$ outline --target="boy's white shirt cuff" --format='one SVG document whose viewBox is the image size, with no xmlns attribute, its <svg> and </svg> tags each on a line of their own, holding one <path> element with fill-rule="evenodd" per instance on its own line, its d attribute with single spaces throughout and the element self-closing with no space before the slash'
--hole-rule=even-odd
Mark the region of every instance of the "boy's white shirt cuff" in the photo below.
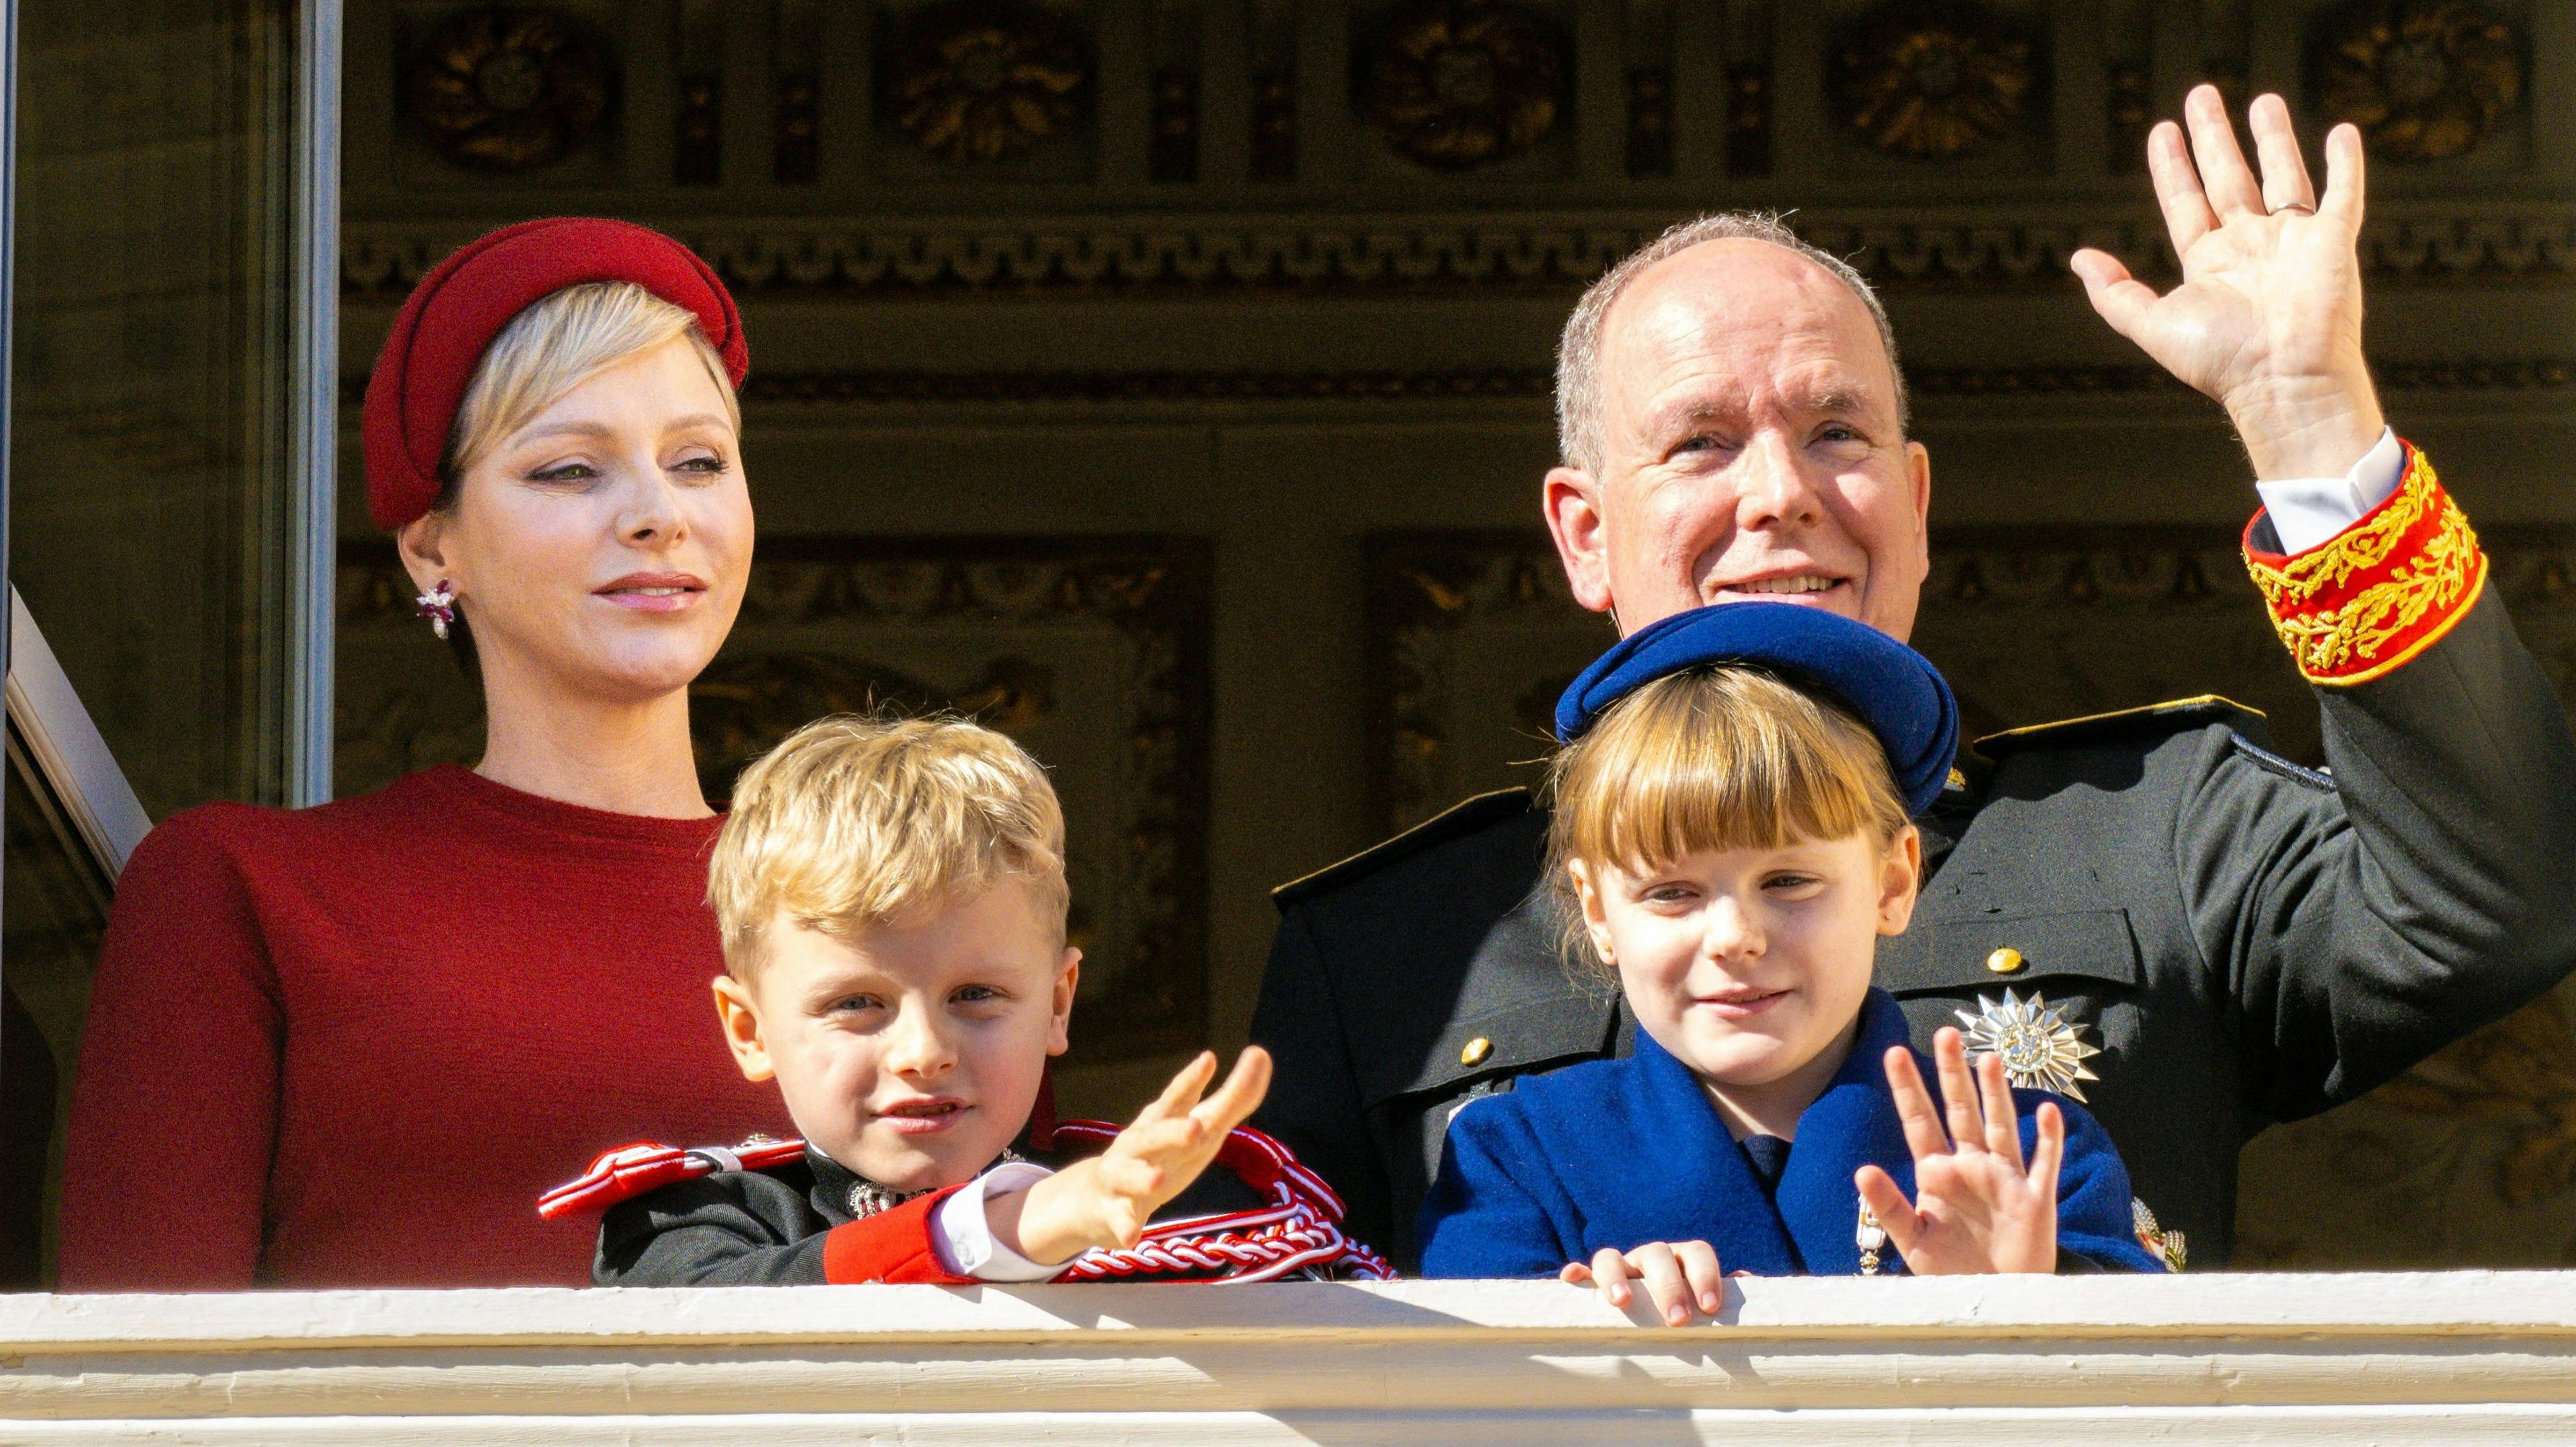
<svg viewBox="0 0 2576 1447">
<path fill-rule="evenodd" d="M 2392 428 L 2386 428 L 2379 442 L 2343 477 L 2257 481 L 2256 488 L 2285 555 L 2297 555 L 2325 543 L 2355 523 L 2395 492 L 2403 478 L 2404 450 Z"/>
<path fill-rule="evenodd" d="M 1025 1188 L 1053 1174 L 1048 1168 L 1015 1160 L 998 1165 L 946 1198 L 933 1213 L 933 1240 L 945 1266 L 954 1273 L 982 1281 L 1003 1282 L 1030 1282 L 1048 1280 L 1063 1271 L 1063 1264 L 1047 1265 L 1034 1262 L 1002 1243 L 993 1235 L 985 1208 L 987 1196 Z"/>
</svg>

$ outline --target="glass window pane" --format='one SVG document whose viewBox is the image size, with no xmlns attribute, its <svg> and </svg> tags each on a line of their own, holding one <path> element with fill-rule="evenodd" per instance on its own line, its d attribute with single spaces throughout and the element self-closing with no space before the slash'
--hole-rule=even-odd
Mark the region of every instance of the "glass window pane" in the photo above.
<svg viewBox="0 0 2576 1447">
<path fill-rule="evenodd" d="M 215 798 L 281 801 L 286 797 L 294 627 L 294 199 L 297 5 L 279 0 L 19 0 L 15 292 L 10 470 L 10 579 L 45 625 L 59 663 L 152 817 Z M 47 1221 L 59 1171 L 60 1131 L 108 890 L 27 777 L 13 737 L 5 809 L 5 877 L 0 877 L 0 957 L 6 969 L 0 1040 L 0 1288 L 43 1279 L 30 1228 Z"/>
<path fill-rule="evenodd" d="M 148 811 L 156 818 L 206 798 L 282 798 L 288 627 L 289 391 L 294 7 L 271 0 L 21 0 L 11 574 Z"/>
<path fill-rule="evenodd" d="M 6 980 L 0 987 L 0 1103 L 0 1290 L 33 1288 L 49 1275 L 50 1227 L 74 1060 L 111 885 L 89 859 L 37 773 L 30 767 L 12 728 L 7 753 L 5 805 L 5 871 L 1 871 L 0 958 L 6 961 Z"/>
</svg>

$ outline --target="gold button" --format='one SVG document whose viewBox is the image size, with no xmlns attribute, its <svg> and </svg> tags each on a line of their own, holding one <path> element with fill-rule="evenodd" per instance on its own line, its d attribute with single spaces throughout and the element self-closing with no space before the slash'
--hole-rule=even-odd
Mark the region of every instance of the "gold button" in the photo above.
<svg viewBox="0 0 2576 1447">
<path fill-rule="evenodd" d="M 2022 970 L 2026 963 L 2024 956 L 2015 948 L 2006 947 L 1995 950 L 1988 956 L 1985 963 L 1989 971 L 1998 974 L 2011 974 Z"/>
<path fill-rule="evenodd" d="M 1489 1038 L 1479 1036 L 1467 1042 L 1460 1054 L 1461 1065 L 1473 1067 L 1484 1061 L 1492 1053 L 1493 1043 Z"/>
</svg>

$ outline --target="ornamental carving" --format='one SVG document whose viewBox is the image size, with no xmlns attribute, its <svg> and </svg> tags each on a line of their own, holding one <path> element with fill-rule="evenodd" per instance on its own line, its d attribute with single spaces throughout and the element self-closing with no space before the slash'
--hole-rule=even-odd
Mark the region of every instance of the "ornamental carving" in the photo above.
<svg viewBox="0 0 2576 1447">
<path fill-rule="evenodd" d="M 748 290 L 914 293 L 955 288 L 1088 289 L 1166 286 L 1202 292 L 1252 288 L 1335 290 L 1469 288 L 1482 297 L 1510 287 L 1570 294 L 1663 229 L 1667 215 L 1621 211 L 1540 218 L 1377 216 L 1284 222 L 1267 217 L 1105 225 L 933 221 L 764 221 L 674 217 L 663 223 L 717 267 L 731 285 Z M 1816 209 L 1796 218 L 1803 239 L 1854 262 L 1874 284 L 1894 288 L 2011 284 L 2064 287 L 2064 258 L 2079 246 L 2101 246 L 2149 265 L 2172 265 L 2162 222 L 2125 203 L 2055 208 L 2042 218 L 1957 221 L 1894 211 Z M 2576 223 L 2563 203 L 2495 202 L 2465 216 L 2397 203 L 2376 207 L 2359 243 L 2365 273 L 2376 278 L 2576 276 Z M 349 220 L 343 227 L 343 283 L 352 294 L 401 294 L 477 229 L 451 220 Z"/>
<path fill-rule="evenodd" d="M 900 25 L 894 38 L 890 88 L 895 126 L 924 150 L 954 163 L 991 162 L 1016 156 L 1080 123 L 1088 113 L 1094 59 L 1089 40 L 1070 20 L 1040 6 L 1008 0 L 944 0 L 916 12 Z"/>
<path fill-rule="evenodd" d="M 522 172 L 546 166 L 571 153 L 590 137 L 612 102 L 613 74 L 608 53 L 579 20 L 556 10 L 514 6 L 483 6 L 455 15 L 432 34 L 412 63 L 405 83 L 411 110 L 435 149 L 454 164 L 491 172 Z"/>
<path fill-rule="evenodd" d="M 1557 128 L 1566 106 L 1569 82 L 1568 45 L 1561 31 L 1543 15 L 1500 0 L 1419 0 L 1396 13 L 1376 40 L 1368 60 L 1365 109 L 1390 147 L 1418 163 L 1445 170 L 1465 170 L 1500 162 L 1527 151 Z"/>
<path fill-rule="evenodd" d="M 2330 119 L 2360 126 L 2372 155 L 2417 162 L 2452 158 L 2473 151 L 2523 93 L 2523 38 L 2511 23 L 2471 0 L 2365 0 L 2333 11 L 2319 25 L 2311 59 L 2311 88 L 2317 109 Z"/>
<path fill-rule="evenodd" d="M 2040 79 L 2033 40 L 1983 6 L 1939 0 L 1905 0 L 1876 11 L 1847 34 L 1832 56 L 1834 98 L 1841 118 L 1876 150 L 1908 159 L 1947 160 L 1963 157 L 2022 127 L 2034 103 Z"/>
</svg>

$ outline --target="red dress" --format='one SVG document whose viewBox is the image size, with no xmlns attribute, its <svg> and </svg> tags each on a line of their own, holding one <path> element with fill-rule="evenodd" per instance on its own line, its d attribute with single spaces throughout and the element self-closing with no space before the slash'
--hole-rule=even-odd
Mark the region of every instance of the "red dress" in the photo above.
<svg viewBox="0 0 2576 1447">
<path fill-rule="evenodd" d="M 293 812 L 220 803 L 178 814 L 150 833 L 124 872 L 97 970 L 76 1080 L 61 1214 L 59 1287 L 65 1291 L 587 1284 L 593 1237 L 584 1226 L 540 1221 L 536 1200 L 604 1149 L 635 1140 L 734 1141 L 754 1131 L 793 1134 L 773 1085 L 746 1083 L 729 1058 L 708 984 L 722 968 L 715 922 L 704 900 L 707 859 L 719 822 L 618 815 L 527 795 L 451 765 L 409 776 L 372 795 Z"/>
</svg>

